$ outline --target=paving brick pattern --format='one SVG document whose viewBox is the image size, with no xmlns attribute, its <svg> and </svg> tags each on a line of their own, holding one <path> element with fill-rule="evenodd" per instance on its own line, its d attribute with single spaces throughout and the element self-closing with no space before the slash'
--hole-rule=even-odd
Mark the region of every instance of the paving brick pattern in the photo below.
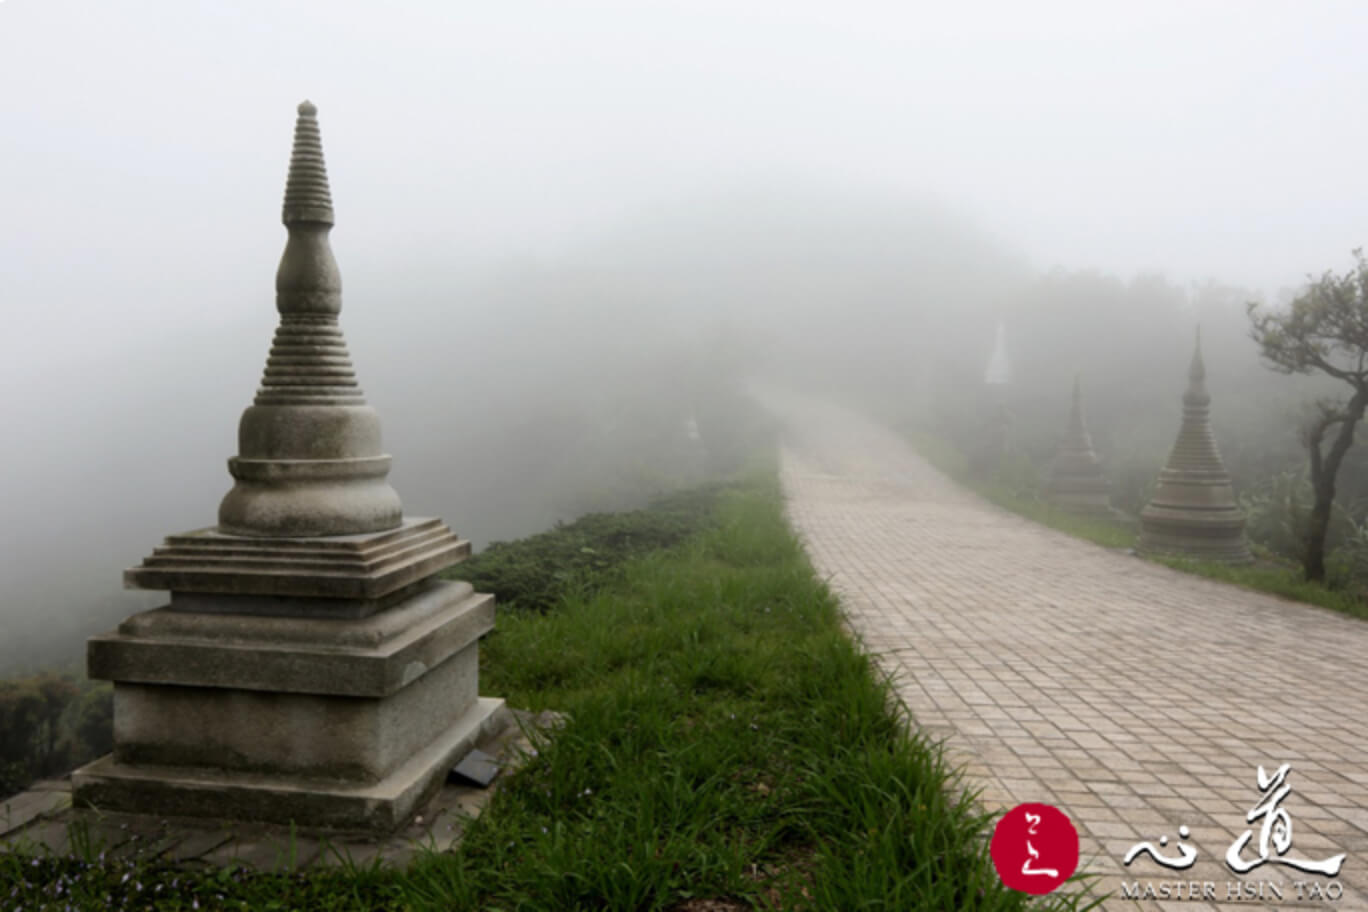
<svg viewBox="0 0 1368 912">
<path fill-rule="evenodd" d="M 899 692 L 919 726 L 945 743 L 994 813 L 1031 800 L 1054 804 L 1071 816 L 1081 836 L 1084 871 L 1097 872 L 1101 889 L 1119 891 L 1121 883 L 1213 882 L 1214 896 L 1137 903 L 1114 894 L 1104 907 L 1195 910 L 1305 907 L 1368 911 L 1368 622 L 1196 577 L 1064 535 L 1004 511 L 955 486 L 891 432 L 837 407 L 789 404 L 778 410 L 790 427 L 781 467 L 789 514 L 817 570 L 839 595 L 854 631 L 897 681 Z M 1274 768 L 1289 763 L 1291 792 L 1281 803 L 1293 821 L 1291 856 L 1318 860 L 1344 851 L 1339 901 L 1298 900 L 1296 880 L 1327 887 L 1328 879 L 1270 862 L 1239 876 L 1224 864 L 1226 849 L 1249 828 L 1255 832 L 1244 857 L 1256 856 L 1262 819 L 1248 824 L 1244 816 L 1261 800 L 1255 767 Z M 1179 873 L 1143 857 L 1126 868 L 1121 859 L 1134 843 L 1166 836 L 1174 850 L 1180 825 L 1187 825 L 1198 862 Z M 1228 901 L 1240 882 L 1281 886 L 1283 899 Z"/>
</svg>

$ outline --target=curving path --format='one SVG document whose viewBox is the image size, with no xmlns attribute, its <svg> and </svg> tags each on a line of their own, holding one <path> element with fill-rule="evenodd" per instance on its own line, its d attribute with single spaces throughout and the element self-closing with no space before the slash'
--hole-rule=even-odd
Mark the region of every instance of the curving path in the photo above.
<svg viewBox="0 0 1368 912">
<path fill-rule="evenodd" d="M 1184 574 L 1056 532 L 1002 510 L 957 487 L 890 431 L 839 407 L 768 394 L 761 397 L 787 426 L 781 473 L 791 519 L 816 567 L 841 598 L 852 628 L 890 673 L 917 723 L 946 745 L 995 813 L 1026 801 L 1052 803 L 1071 816 L 1082 840 L 1083 870 L 1100 873 L 1103 888 L 1119 891 L 1124 883 L 1170 887 L 1170 901 L 1126 901 L 1116 892 L 1105 908 L 1195 909 L 1306 908 L 1368 909 L 1368 622 Z M 1262 819 L 1247 824 L 1245 816 L 1261 799 L 1255 767 L 1275 768 L 1291 764 L 1283 807 L 1294 824 L 1288 857 L 1316 860 L 1347 852 L 1337 882 L 1344 892 L 1337 902 L 1298 898 L 1297 881 L 1333 891 L 1326 879 L 1270 861 L 1241 876 L 1225 866 L 1226 849 L 1248 829 L 1255 834 L 1243 856 L 1257 858 Z M 1144 856 L 1125 868 L 1121 858 L 1137 841 L 1169 838 L 1164 854 L 1176 849 L 1179 825 L 1187 825 L 1198 860 L 1187 870 L 1173 871 Z M 1230 895 L 1262 885 L 1265 901 Z"/>
</svg>

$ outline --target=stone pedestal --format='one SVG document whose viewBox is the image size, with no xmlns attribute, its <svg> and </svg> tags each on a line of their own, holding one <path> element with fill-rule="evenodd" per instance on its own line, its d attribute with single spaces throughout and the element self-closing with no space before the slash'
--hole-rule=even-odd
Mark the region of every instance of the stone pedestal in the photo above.
<svg viewBox="0 0 1368 912">
<path fill-rule="evenodd" d="M 1050 466 L 1045 486 L 1046 495 L 1050 503 L 1061 510 L 1086 515 L 1111 518 L 1114 514 L 1110 505 L 1109 486 L 1102 469 L 1101 461 L 1094 450 L 1086 424 L 1082 402 L 1080 380 L 1075 377 L 1069 427 L 1065 438 Z"/>
<path fill-rule="evenodd" d="M 114 752 L 72 774 L 73 803 L 109 811 L 346 829 L 395 830 L 440 787 L 448 771 L 476 744 L 510 721 L 502 700 L 478 696 L 478 642 L 494 623 L 494 598 L 436 575 L 469 555 L 470 547 L 437 518 L 404 517 L 398 495 L 386 481 L 391 457 L 382 451 L 379 419 L 358 386 L 338 323 L 341 283 L 326 237 L 334 217 L 314 107 L 301 104 L 282 217 L 290 233 L 275 283 L 280 320 L 257 397 L 239 421 L 239 454 L 228 461 L 234 485 L 220 505 L 218 526 L 172 536 L 139 566 L 126 572 L 126 586 L 170 591 L 167 606 L 139 614 L 88 642 L 88 675 L 114 685 Z"/>
<path fill-rule="evenodd" d="M 1230 478 L 1217 449 L 1209 421 L 1210 398 L 1205 386 L 1205 370 L 1201 355 L 1199 335 L 1189 375 L 1189 386 L 1183 397 L 1183 420 L 1180 432 L 1149 503 L 1141 511 L 1141 534 L 1136 547 L 1141 553 L 1177 556 L 1229 563 L 1246 563 L 1253 560 L 1243 534 L 1246 518 L 1236 502 Z"/>
<path fill-rule="evenodd" d="M 494 599 L 458 582 L 427 581 L 408 588 L 395 606 L 361 620 L 178 611 L 170 606 L 132 616 L 111 633 L 92 638 L 88 645 L 89 676 L 115 682 L 115 751 L 72 775 L 78 802 L 109 810 L 348 828 L 393 829 L 439 787 L 447 772 L 477 741 L 507 722 L 502 700 L 478 697 L 478 640 L 493 627 Z"/>
</svg>

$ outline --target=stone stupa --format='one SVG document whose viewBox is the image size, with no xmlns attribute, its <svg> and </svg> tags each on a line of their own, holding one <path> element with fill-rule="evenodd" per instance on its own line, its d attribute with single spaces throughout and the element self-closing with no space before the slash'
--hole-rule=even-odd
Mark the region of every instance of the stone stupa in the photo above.
<svg viewBox="0 0 1368 912">
<path fill-rule="evenodd" d="M 88 640 L 88 675 L 114 683 L 114 752 L 72 774 L 74 804 L 113 811 L 378 830 L 398 828 L 440 786 L 449 768 L 510 719 L 502 700 L 478 696 L 478 642 L 494 625 L 493 597 L 435 575 L 468 556 L 470 547 L 437 518 L 404 517 L 398 495 L 386 480 L 391 458 L 382 451 L 379 420 L 358 385 L 339 324 L 341 282 L 328 240 L 334 217 L 314 105 L 300 104 L 282 213 L 288 238 L 276 277 L 278 326 L 255 401 L 241 416 L 238 455 L 227 462 L 235 484 L 221 502 L 217 526 L 173 536 L 124 577 L 126 587 L 170 591 L 168 606 L 131 616 L 112 632 Z"/>
<path fill-rule="evenodd" d="M 1009 385 L 1011 381 L 1011 369 L 1007 351 L 1005 323 L 1000 321 L 996 327 L 994 343 L 985 366 L 980 406 L 984 418 L 969 456 L 969 468 L 974 477 L 987 478 L 1004 466 L 1011 446 L 1011 414 L 1008 407 Z"/>
<path fill-rule="evenodd" d="M 1221 459 L 1209 422 L 1210 397 L 1206 389 L 1199 330 L 1189 373 L 1189 385 L 1183 396 L 1183 419 L 1179 434 L 1149 503 L 1141 510 L 1141 534 L 1136 548 L 1142 553 L 1178 556 L 1229 563 L 1247 563 L 1253 560 L 1243 534 L 1246 517 L 1235 501 L 1230 477 Z"/>
<path fill-rule="evenodd" d="M 1083 514 L 1109 517 L 1113 515 L 1109 497 L 1109 485 L 1103 473 L 1101 461 L 1093 447 L 1083 409 L 1080 378 L 1076 373 L 1073 384 L 1072 403 L 1067 433 L 1050 465 L 1045 487 L 1047 497 L 1051 504 L 1066 511 Z"/>
<path fill-rule="evenodd" d="M 1004 387 L 1011 382 L 1011 371 L 1006 342 L 1005 323 L 1000 321 L 995 330 L 994 344 L 985 368 L 984 382 L 986 386 L 998 388 Z"/>
</svg>

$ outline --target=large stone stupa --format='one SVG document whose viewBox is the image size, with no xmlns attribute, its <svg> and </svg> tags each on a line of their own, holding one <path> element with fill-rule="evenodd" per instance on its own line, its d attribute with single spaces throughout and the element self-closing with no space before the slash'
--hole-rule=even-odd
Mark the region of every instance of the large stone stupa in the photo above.
<svg viewBox="0 0 1368 912">
<path fill-rule="evenodd" d="M 342 283 L 327 239 L 335 219 L 314 105 L 300 104 L 283 208 L 288 238 L 276 277 L 278 325 L 259 391 L 240 419 L 238 455 L 227 463 L 235 483 L 220 505 L 218 526 L 173 536 L 124 577 L 127 587 L 170 591 L 169 605 L 133 616 L 88 643 L 88 675 L 114 683 L 114 751 L 72 774 L 75 804 L 125 812 L 384 830 L 397 828 L 440 786 L 448 769 L 509 719 L 502 700 L 478 697 L 478 642 L 494 625 L 493 597 L 435 575 L 468 556 L 469 548 L 439 518 L 404 517 L 398 496 L 386 480 L 391 458 L 382 451 L 379 419 L 359 388 L 338 321 Z"/>
<path fill-rule="evenodd" d="M 1146 554 L 1163 554 L 1230 563 L 1245 563 L 1253 560 L 1243 534 L 1246 517 L 1235 501 L 1231 480 L 1219 454 L 1209 421 L 1210 397 L 1206 389 L 1199 330 L 1189 373 L 1189 385 L 1183 397 L 1183 419 L 1179 434 L 1149 503 L 1141 511 L 1141 533 L 1136 549 Z"/>
<path fill-rule="evenodd" d="M 1101 516 L 1112 516 L 1109 495 L 1109 485 L 1103 473 L 1101 461 L 1094 449 L 1086 424 L 1082 400 L 1080 376 L 1075 375 L 1073 387 L 1071 411 L 1066 435 L 1050 466 L 1045 486 L 1047 497 L 1052 504 L 1069 512 Z"/>
</svg>

